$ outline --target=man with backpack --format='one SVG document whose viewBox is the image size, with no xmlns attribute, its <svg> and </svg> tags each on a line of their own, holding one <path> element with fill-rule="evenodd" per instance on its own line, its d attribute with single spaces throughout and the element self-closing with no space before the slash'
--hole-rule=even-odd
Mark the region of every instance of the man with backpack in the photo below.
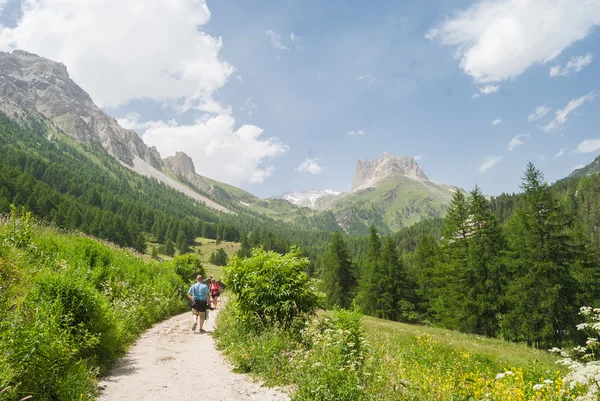
<svg viewBox="0 0 600 401">
<path fill-rule="evenodd" d="M 192 312 L 194 323 L 191 331 L 195 331 L 199 322 L 199 333 L 204 333 L 203 325 L 206 317 L 206 310 L 208 309 L 210 300 L 210 292 L 208 286 L 202 282 L 203 278 L 200 274 L 196 278 L 196 283 L 192 285 L 188 291 L 187 296 L 191 301 Z"/>
</svg>

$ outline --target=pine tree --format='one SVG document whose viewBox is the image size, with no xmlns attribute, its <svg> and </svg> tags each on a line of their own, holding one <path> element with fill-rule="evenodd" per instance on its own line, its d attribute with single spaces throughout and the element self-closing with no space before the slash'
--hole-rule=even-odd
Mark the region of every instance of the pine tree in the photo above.
<svg viewBox="0 0 600 401">
<path fill-rule="evenodd" d="M 165 245 L 164 250 L 166 255 L 171 256 L 173 256 L 175 253 L 175 247 L 173 243 L 170 239 L 167 239 Z"/>
<path fill-rule="evenodd" d="M 179 254 L 184 254 L 188 252 L 189 252 L 189 246 L 187 237 L 184 231 L 183 230 L 179 230 L 176 241 L 177 247 Z"/>
<path fill-rule="evenodd" d="M 341 233 L 337 230 L 333 235 L 327 252 L 325 258 L 323 269 L 323 277 L 326 296 L 329 306 L 335 306 L 343 308 L 348 308 L 351 304 L 353 297 L 356 284 L 356 279 L 354 275 L 353 268 L 346 243 Z"/>
<path fill-rule="evenodd" d="M 375 276 L 378 280 L 379 294 L 377 297 L 377 315 L 383 318 L 394 320 L 412 321 L 416 318 L 412 301 L 414 296 L 409 284 L 405 268 L 401 260 L 395 243 L 392 238 L 388 236 L 384 241 L 381 253 L 381 259 L 376 269 Z"/>
<path fill-rule="evenodd" d="M 469 201 L 461 191 L 457 189 L 450 204 L 444 224 L 444 238 L 442 244 L 443 251 L 438 264 L 437 275 L 444 278 L 440 283 L 437 294 L 437 298 L 431 304 L 432 312 L 444 327 L 452 329 L 465 329 L 464 310 L 467 306 L 468 292 L 473 285 L 474 278 L 468 269 L 469 249 L 469 238 L 472 233 L 472 219 Z"/>
<path fill-rule="evenodd" d="M 428 320 L 438 320 L 435 315 L 435 310 L 432 306 L 439 295 L 439 289 L 444 279 L 438 275 L 440 249 L 435 239 L 430 235 L 425 235 L 420 240 L 415 251 L 415 265 L 417 273 L 417 285 L 418 307 L 419 311 L 425 315 Z"/>
<path fill-rule="evenodd" d="M 577 296 L 579 289 L 571 267 L 576 265 L 579 257 L 576 241 L 569 228 L 573 225 L 570 217 L 559 204 L 544 181 L 543 174 L 529 162 L 522 181 L 523 197 L 522 205 L 518 207 L 507 223 L 506 228 L 509 247 L 511 251 L 509 260 L 512 277 L 507 293 L 510 309 L 503 324 L 505 328 L 504 336 L 512 340 L 524 340 L 529 344 L 538 347 L 560 346 L 568 334 L 573 332 L 573 326 L 577 311 Z"/>
<path fill-rule="evenodd" d="M 375 226 L 371 224 L 368 246 L 367 256 L 362 270 L 359 284 L 359 288 L 357 296 L 357 303 L 365 314 L 371 315 L 375 315 L 377 309 L 376 300 L 380 291 L 378 287 L 379 283 L 379 279 L 374 274 L 379 270 L 378 266 L 381 256 L 381 242 Z"/>
<path fill-rule="evenodd" d="M 499 330 L 499 317 L 503 311 L 503 298 L 506 287 L 506 275 L 502 258 L 506 245 L 496 216 L 492 213 L 490 203 L 477 186 L 470 192 L 471 225 L 472 231 L 469 240 L 468 262 L 467 267 L 470 287 L 465 288 L 468 294 L 463 307 L 464 330 L 489 336 L 495 336 Z"/>
</svg>

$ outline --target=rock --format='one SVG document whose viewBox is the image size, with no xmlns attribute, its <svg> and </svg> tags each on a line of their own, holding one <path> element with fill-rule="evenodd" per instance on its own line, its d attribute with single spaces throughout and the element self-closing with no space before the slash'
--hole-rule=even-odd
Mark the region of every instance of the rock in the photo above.
<svg viewBox="0 0 600 401">
<path fill-rule="evenodd" d="M 156 148 L 147 146 L 136 132 L 122 128 L 117 121 L 95 105 L 89 95 L 70 78 L 65 65 L 21 50 L 16 50 L 11 53 L 0 52 L 0 110 L 11 118 L 16 118 L 27 125 L 33 120 L 46 124 L 80 142 L 88 144 L 98 143 L 110 154 L 119 160 L 131 166 L 135 157 L 142 159 L 158 170 L 162 170 L 163 162 Z"/>
<path fill-rule="evenodd" d="M 430 181 L 413 157 L 403 156 L 399 156 L 384 152 L 379 158 L 372 162 L 366 159 L 358 161 L 355 172 L 351 188 L 351 192 L 355 192 L 365 188 L 374 187 L 377 182 L 381 181 L 391 175 L 395 174 L 399 174 L 411 179 L 422 181 Z"/>
</svg>

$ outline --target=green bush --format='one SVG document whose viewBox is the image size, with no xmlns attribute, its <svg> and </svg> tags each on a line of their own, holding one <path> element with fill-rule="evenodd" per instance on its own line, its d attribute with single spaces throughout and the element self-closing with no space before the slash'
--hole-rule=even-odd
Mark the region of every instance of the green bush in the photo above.
<svg viewBox="0 0 600 401">
<path fill-rule="evenodd" d="M 198 256 L 191 254 L 185 254 L 183 255 L 179 255 L 174 257 L 172 261 L 174 268 L 175 273 L 181 277 L 185 283 L 192 281 L 194 281 L 197 275 L 205 276 L 206 274 L 205 270 Z"/>
<path fill-rule="evenodd" d="M 256 315 L 263 324 L 274 323 L 289 329 L 297 319 L 303 319 L 313 314 L 321 301 L 313 290 L 313 280 L 305 273 L 309 263 L 307 258 L 301 257 L 298 249 L 294 248 L 290 253 L 283 255 L 274 252 L 261 249 L 254 249 L 250 258 L 241 259 L 235 256 L 224 272 L 224 279 L 228 289 L 236 296 L 236 306 L 243 315 Z"/>
<path fill-rule="evenodd" d="M 218 266 L 224 266 L 228 264 L 229 260 L 228 256 L 224 249 L 220 248 L 216 251 L 218 252 L 213 252 L 209 258 L 209 262 Z"/>
</svg>

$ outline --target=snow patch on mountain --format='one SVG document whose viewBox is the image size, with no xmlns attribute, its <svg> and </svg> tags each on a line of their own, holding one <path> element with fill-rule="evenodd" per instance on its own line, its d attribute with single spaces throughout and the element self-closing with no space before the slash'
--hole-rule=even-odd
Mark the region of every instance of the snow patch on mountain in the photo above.
<svg viewBox="0 0 600 401">
<path fill-rule="evenodd" d="M 342 194 L 342 192 L 333 189 L 329 189 L 323 190 L 314 189 L 312 190 L 307 190 L 299 192 L 295 192 L 289 191 L 282 194 L 281 198 L 286 200 L 293 204 L 298 206 L 302 206 L 311 208 L 315 208 L 317 201 L 322 198 L 326 196 L 336 196 Z"/>
</svg>

